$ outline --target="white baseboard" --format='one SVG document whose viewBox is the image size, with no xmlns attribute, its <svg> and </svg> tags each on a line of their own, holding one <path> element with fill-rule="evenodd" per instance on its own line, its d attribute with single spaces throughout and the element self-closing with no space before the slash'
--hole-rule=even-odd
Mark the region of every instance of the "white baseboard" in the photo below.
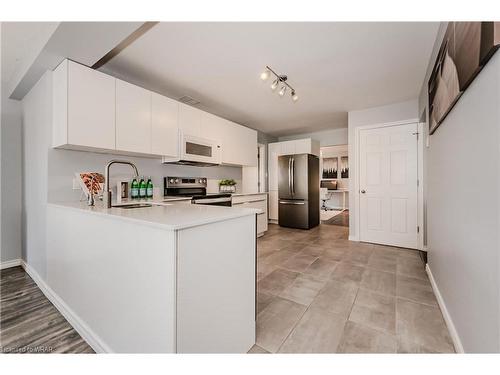
<svg viewBox="0 0 500 375">
<path fill-rule="evenodd" d="M 3 262 L 0 263 L 0 270 L 1 270 L 17 266 L 21 266 L 21 259 L 16 259 L 12 260 Z"/>
<path fill-rule="evenodd" d="M 81 320 L 79 316 L 51 289 L 35 270 L 30 265 L 23 261 L 21 261 L 21 265 L 29 276 L 30 276 L 42 292 L 47 298 L 56 308 L 79 334 L 92 348 L 97 353 L 112 353 L 112 351 L 102 340 L 97 334 L 95 334 L 85 322 Z"/>
<path fill-rule="evenodd" d="M 348 240 L 350 241 L 354 241 L 359 242 L 359 238 L 358 237 L 353 235 L 349 235 Z"/>
<path fill-rule="evenodd" d="M 449 313 L 447 309 L 443 298 L 440 292 L 433 276 L 430 268 L 428 264 L 426 266 L 426 271 L 429 277 L 432 288 L 436 297 L 444 319 L 447 326 L 456 351 L 458 353 L 464 353 L 464 349 L 457 331 L 455 326 Z"/>
</svg>

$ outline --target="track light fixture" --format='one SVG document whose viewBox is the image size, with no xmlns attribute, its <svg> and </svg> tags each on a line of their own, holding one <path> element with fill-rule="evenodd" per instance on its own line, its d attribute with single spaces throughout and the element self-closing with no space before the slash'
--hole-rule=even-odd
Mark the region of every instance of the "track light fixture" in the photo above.
<svg viewBox="0 0 500 375">
<path fill-rule="evenodd" d="M 277 93 L 282 97 L 284 96 L 288 87 L 291 91 L 291 97 L 294 104 L 299 98 L 294 88 L 286 82 L 288 78 L 286 75 L 279 75 L 272 69 L 268 66 L 266 66 L 265 70 L 261 73 L 260 77 L 262 81 L 268 80 L 272 73 L 276 77 L 271 86 L 271 90 L 275 91 L 281 83 L 281 90 Z"/>
</svg>

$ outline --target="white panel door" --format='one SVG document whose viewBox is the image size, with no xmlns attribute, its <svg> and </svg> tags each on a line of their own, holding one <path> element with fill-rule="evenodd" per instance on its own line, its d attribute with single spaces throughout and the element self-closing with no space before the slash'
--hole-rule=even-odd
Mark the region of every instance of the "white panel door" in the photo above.
<svg viewBox="0 0 500 375">
<path fill-rule="evenodd" d="M 116 150 L 150 154 L 151 152 L 151 141 L 152 137 L 151 122 L 151 107 L 152 93 L 142 88 L 120 80 L 116 80 Z"/>
<path fill-rule="evenodd" d="M 152 154 L 164 156 L 177 157 L 179 150 L 178 120 L 179 116 L 179 103 L 176 101 L 158 94 L 156 93 L 152 93 L 152 131 L 151 150 Z"/>
<path fill-rule="evenodd" d="M 68 62 L 67 111 L 67 143 L 72 145 L 93 147 L 103 149 L 115 149 L 115 78 L 84 66 L 70 61 Z"/>
<path fill-rule="evenodd" d="M 411 248 L 417 248 L 417 178 L 418 174 L 417 165 L 417 124 L 402 125 L 365 130 L 360 130 L 360 193 L 360 237 L 361 241 Z"/>
</svg>

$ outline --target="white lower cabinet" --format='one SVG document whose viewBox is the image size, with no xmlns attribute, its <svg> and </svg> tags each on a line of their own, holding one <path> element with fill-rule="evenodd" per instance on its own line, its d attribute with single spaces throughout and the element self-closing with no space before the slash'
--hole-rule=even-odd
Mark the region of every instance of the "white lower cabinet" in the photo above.
<svg viewBox="0 0 500 375">
<path fill-rule="evenodd" d="M 257 235 L 262 236 L 268 229 L 268 200 L 267 194 L 249 194 L 251 195 L 234 196 L 232 199 L 232 204 L 234 207 L 253 208 L 263 211 L 257 215 Z"/>
</svg>

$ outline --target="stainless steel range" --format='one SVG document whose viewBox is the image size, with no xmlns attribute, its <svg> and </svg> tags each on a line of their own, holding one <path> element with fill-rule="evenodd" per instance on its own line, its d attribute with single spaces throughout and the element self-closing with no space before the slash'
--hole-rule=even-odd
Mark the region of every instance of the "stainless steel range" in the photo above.
<svg viewBox="0 0 500 375">
<path fill-rule="evenodd" d="M 164 198 L 173 197 L 178 197 L 180 196 L 192 198 L 191 202 L 194 204 L 201 204 L 223 206 L 231 206 L 232 204 L 231 194 L 207 194 L 207 179 L 202 177 L 164 177 Z"/>
</svg>

